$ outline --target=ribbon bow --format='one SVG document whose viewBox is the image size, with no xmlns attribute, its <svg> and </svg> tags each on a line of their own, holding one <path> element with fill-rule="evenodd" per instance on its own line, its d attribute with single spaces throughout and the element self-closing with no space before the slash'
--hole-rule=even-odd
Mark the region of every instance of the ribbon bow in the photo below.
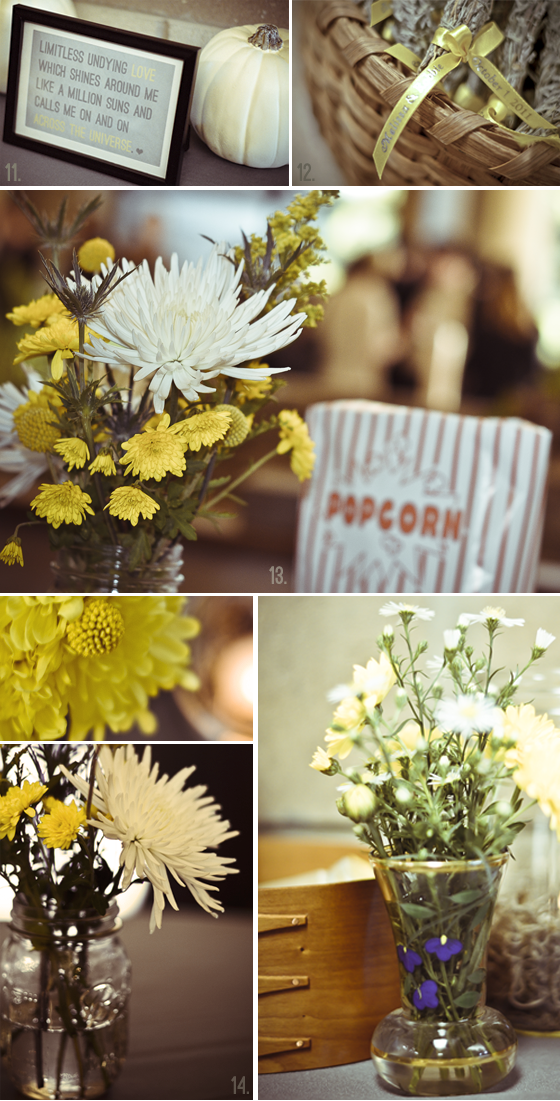
<svg viewBox="0 0 560 1101">
<path fill-rule="evenodd" d="M 447 55 L 433 60 L 426 69 L 417 76 L 393 109 L 377 141 L 373 155 L 374 162 L 380 179 L 389 156 L 404 128 L 431 89 L 461 63 L 466 63 L 492 91 L 494 96 L 531 127 L 549 129 L 555 134 L 556 128 L 531 108 L 488 59 L 486 55 L 496 48 L 503 39 L 503 34 L 494 22 L 489 22 L 478 31 L 474 39 L 469 28 L 464 24 L 452 30 L 440 27 L 436 30 L 432 42 L 447 51 Z"/>
</svg>

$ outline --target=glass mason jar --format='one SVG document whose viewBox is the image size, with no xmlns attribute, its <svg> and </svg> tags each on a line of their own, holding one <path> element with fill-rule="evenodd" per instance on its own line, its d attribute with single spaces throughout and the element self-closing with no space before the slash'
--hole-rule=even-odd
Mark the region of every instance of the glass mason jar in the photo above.
<svg viewBox="0 0 560 1101">
<path fill-rule="evenodd" d="M 95 546 L 87 544 L 76 544 L 71 547 L 61 547 L 56 552 L 56 558 L 51 563 L 51 569 L 54 575 L 54 592 L 95 593 L 177 593 L 184 578 L 182 573 L 183 559 L 183 548 L 181 544 L 170 545 L 167 540 L 163 540 L 155 548 L 153 557 L 149 563 L 131 568 L 129 564 L 129 549 L 120 545 L 106 544 Z"/>
<path fill-rule="evenodd" d="M 555 830 L 550 829 L 550 821 L 537 806 L 528 811 L 530 822 L 515 840 L 511 850 L 515 858 L 508 868 L 500 901 L 497 905 L 489 943 L 488 964 L 488 1001 L 505 1013 L 518 1032 L 560 1037 L 560 843 Z"/>
<path fill-rule="evenodd" d="M 484 861 L 444 861 L 422 862 L 396 858 L 371 860 L 390 919 L 399 962 L 402 1007 L 385 1016 L 373 1034 L 371 1052 L 376 1069 L 386 1082 L 414 1096 L 453 1096 L 486 1090 L 510 1073 L 515 1061 L 517 1043 L 514 1030 L 499 1011 L 485 1007 L 486 950 L 494 906 L 507 854 Z"/>
<path fill-rule="evenodd" d="M 128 1002 L 130 991 L 130 962 L 118 935 L 121 924 L 114 902 L 103 917 L 92 911 L 53 913 L 49 916 L 20 898 L 14 902 L 8 935 L 2 949 L 1 1029 L 0 1042 L 3 1071 L 22 1094 L 29 1098 L 97 1098 L 105 1093 L 122 1069 L 127 1051 Z"/>
</svg>

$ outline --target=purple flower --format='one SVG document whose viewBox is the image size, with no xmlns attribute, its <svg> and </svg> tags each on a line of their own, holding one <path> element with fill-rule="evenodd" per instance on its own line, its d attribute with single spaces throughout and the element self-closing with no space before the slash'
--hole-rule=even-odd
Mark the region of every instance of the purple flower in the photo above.
<svg viewBox="0 0 560 1101">
<path fill-rule="evenodd" d="M 414 969 L 422 963 L 421 957 L 411 949 L 407 949 L 404 945 L 397 945 L 397 954 L 399 959 L 403 964 L 406 970 L 411 973 Z"/>
<path fill-rule="evenodd" d="M 441 962 L 447 962 L 452 956 L 461 952 L 463 947 L 461 942 L 453 939 L 449 939 L 444 935 L 440 937 L 435 937 L 428 940 L 425 945 L 426 951 L 431 954 L 435 954 Z"/>
<path fill-rule="evenodd" d="M 422 983 L 418 989 L 413 992 L 413 1002 L 417 1009 L 422 1010 L 426 1008 L 434 1008 L 438 1006 L 439 1002 L 437 994 L 437 983 L 432 980 L 427 980 Z"/>
</svg>

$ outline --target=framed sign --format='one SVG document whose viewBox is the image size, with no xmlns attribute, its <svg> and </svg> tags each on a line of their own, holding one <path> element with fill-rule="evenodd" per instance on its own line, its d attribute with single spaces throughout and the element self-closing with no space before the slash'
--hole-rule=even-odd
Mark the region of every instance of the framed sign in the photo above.
<svg viewBox="0 0 560 1101">
<path fill-rule="evenodd" d="M 139 185 L 154 184 L 177 185 L 185 143 L 198 53 L 197 48 L 120 30 L 16 4 L 13 11 L 4 136 L 6 142 L 113 175 Z"/>
</svg>

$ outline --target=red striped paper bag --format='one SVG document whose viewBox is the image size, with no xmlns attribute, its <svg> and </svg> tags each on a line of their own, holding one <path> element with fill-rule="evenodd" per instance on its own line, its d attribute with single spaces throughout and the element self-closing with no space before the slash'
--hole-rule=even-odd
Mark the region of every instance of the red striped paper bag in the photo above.
<svg viewBox="0 0 560 1101">
<path fill-rule="evenodd" d="M 551 432 L 518 419 L 479 418 L 359 400 L 343 400 L 310 406 L 306 419 L 317 453 L 315 472 L 300 505 L 296 558 L 296 591 L 348 593 L 375 592 L 532 592 L 537 567 L 545 502 L 545 489 Z"/>
</svg>

